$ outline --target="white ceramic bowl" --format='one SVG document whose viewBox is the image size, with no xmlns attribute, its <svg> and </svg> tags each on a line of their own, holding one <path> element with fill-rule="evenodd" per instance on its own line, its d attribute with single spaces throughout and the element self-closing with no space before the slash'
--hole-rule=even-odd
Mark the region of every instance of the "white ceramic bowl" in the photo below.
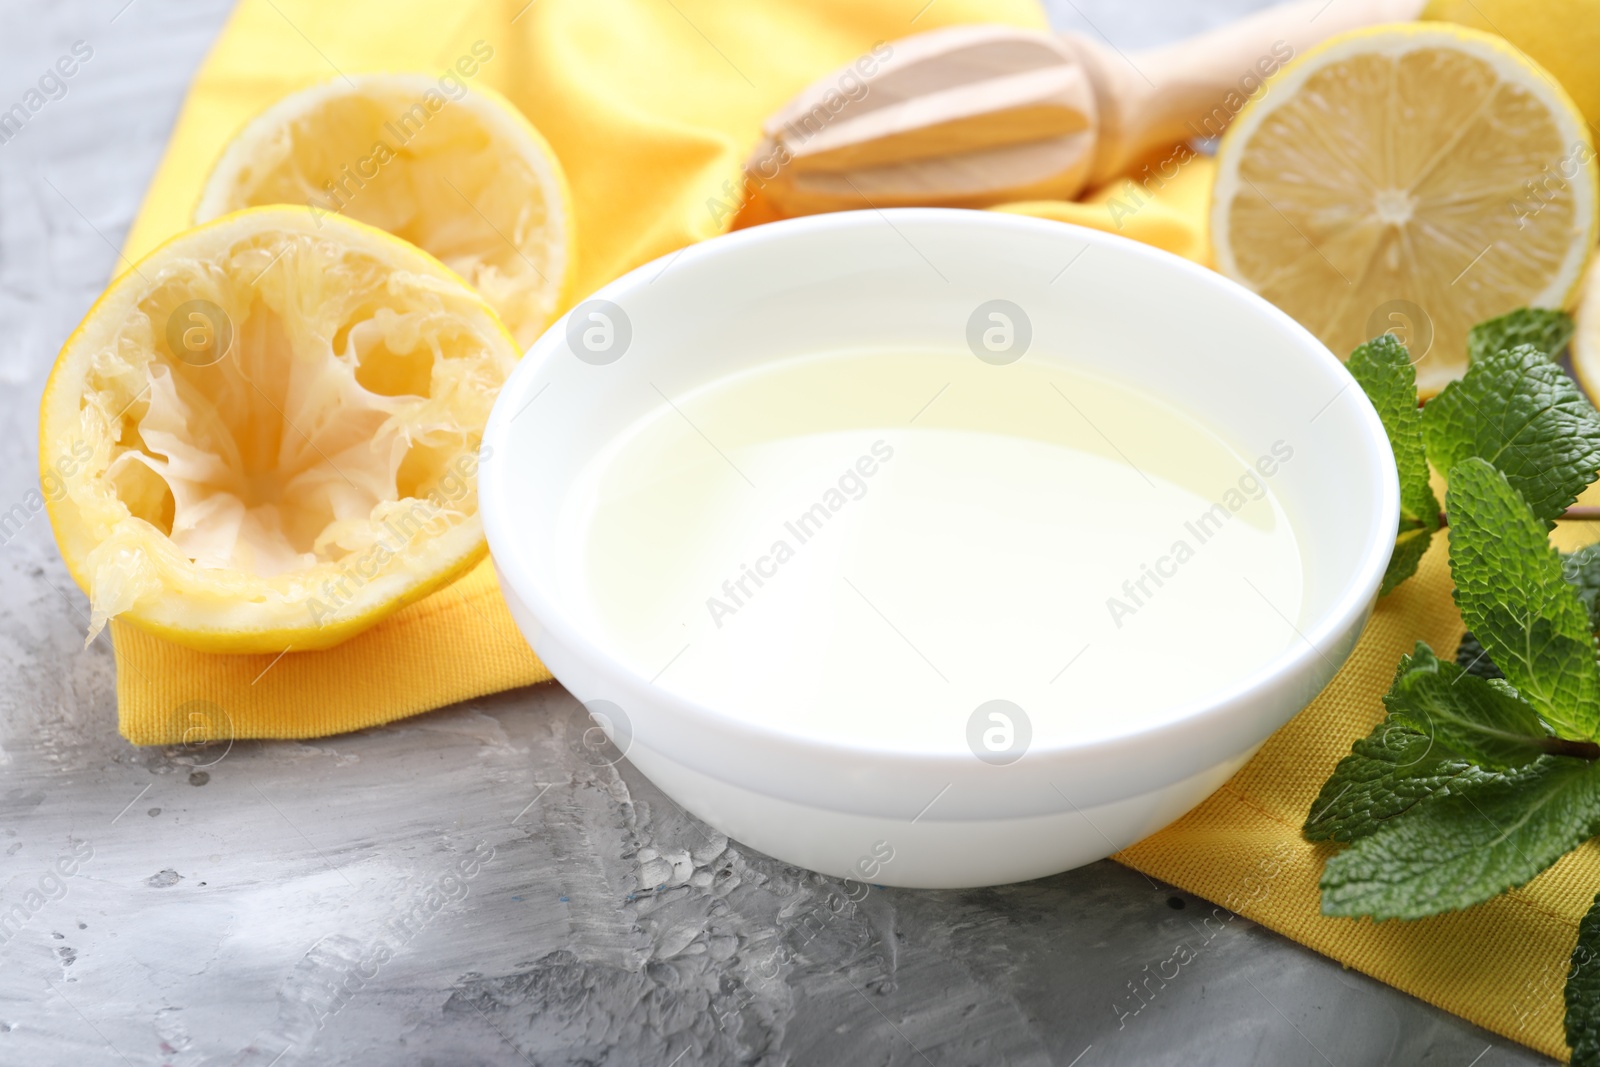
<svg viewBox="0 0 1600 1067">
<path fill-rule="evenodd" d="M 1043 876 L 1103 857 L 1180 817 L 1232 775 L 1271 733 L 1312 700 L 1344 662 L 1369 615 L 1398 524 L 1398 490 L 1390 447 L 1374 412 L 1339 361 L 1308 332 L 1257 296 L 1203 268 L 1131 240 L 1065 225 L 992 212 L 905 209 L 823 215 L 749 229 L 699 244 L 632 272 L 594 295 L 618 308 L 615 362 L 576 357 L 565 318 L 540 337 L 506 385 L 489 420 L 480 475 L 481 511 L 504 594 L 525 637 L 560 682 L 601 716 L 616 749 L 681 806 L 735 839 L 783 860 L 832 875 L 916 888 L 997 884 Z M 961 349 L 973 308 L 999 297 L 1028 308 L 1034 335 L 1028 359 L 1069 361 L 1174 401 L 1257 456 L 1278 440 L 1292 441 L 1295 454 L 1271 487 L 1294 522 L 1306 575 L 1296 640 L 1266 666 L 1222 692 L 1177 709 L 1157 725 L 1081 743 L 1036 744 L 1011 766 L 992 767 L 955 743 L 946 751 L 890 751 L 845 737 L 803 737 L 746 709 L 704 706 L 632 669 L 573 600 L 576 561 L 563 553 L 556 520 L 578 474 L 606 445 L 662 402 L 658 386 L 675 395 L 771 360 L 873 344 Z M 1151 670 L 1161 669 L 1162 649 L 1150 648 Z"/>
</svg>

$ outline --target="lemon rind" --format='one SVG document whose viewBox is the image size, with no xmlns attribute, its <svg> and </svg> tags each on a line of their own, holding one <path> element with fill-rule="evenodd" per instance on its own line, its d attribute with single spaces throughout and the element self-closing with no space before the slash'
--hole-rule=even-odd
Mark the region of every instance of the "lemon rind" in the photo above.
<svg viewBox="0 0 1600 1067">
<path fill-rule="evenodd" d="M 253 155 L 275 130 L 324 101 L 359 90 L 361 86 L 381 81 L 401 84 L 420 93 L 437 84 L 433 75 L 417 72 L 378 72 L 326 79 L 290 93 L 241 123 L 211 166 L 190 217 L 199 226 L 233 212 L 226 211 L 226 199 Z M 480 119 L 501 130 L 539 177 L 545 193 L 561 210 L 548 212 L 548 217 L 560 219 L 558 275 L 549 316 L 537 327 L 540 332 L 566 312 L 574 301 L 577 281 L 577 249 L 574 202 L 569 180 L 558 156 L 546 138 L 508 98 L 487 85 L 473 84 L 452 106 L 466 106 Z"/>
</svg>

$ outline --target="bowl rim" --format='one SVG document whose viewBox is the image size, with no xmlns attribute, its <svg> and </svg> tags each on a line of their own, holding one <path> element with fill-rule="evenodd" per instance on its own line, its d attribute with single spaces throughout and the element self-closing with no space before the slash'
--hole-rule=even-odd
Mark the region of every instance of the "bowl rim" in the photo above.
<svg viewBox="0 0 1600 1067">
<path fill-rule="evenodd" d="M 1241 704 L 1277 684 L 1319 675 L 1318 658 L 1331 665 L 1318 690 L 1342 669 L 1348 650 L 1334 663 L 1325 649 L 1366 620 L 1391 555 L 1400 509 L 1398 476 L 1389 439 L 1376 412 L 1341 360 L 1308 330 L 1259 295 L 1208 268 L 1158 248 L 1104 231 L 1026 215 L 965 209 L 917 207 L 839 212 L 782 220 L 727 233 L 666 254 L 623 275 L 572 305 L 603 299 L 618 303 L 667 272 L 684 279 L 702 262 L 743 255 L 752 248 L 806 235 L 888 225 L 970 227 L 1004 238 L 1008 233 L 1064 237 L 1148 262 L 1150 270 L 1183 273 L 1224 298 L 1273 321 L 1301 342 L 1292 357 L 1343 380 L 1339 394 L 1354 392 L 1358 401 L 1351 463 L 1363 463 L 1379 496 L 1352 579 L 1310 626 L 1292 626 L 1297 635 L 1276 657 L 1226 687 L 1174 707 L 1155 722 L 1110 735 L 1032 745 L 1017 766 L 1053 759 L 1094 759 L 1157 740 L 1179 727 L 1202 728 L 1241 710 Z M 508 443 L 511 414 L 521 408 L 546 367 L 567 354 L 565 336 L 570 306 L 530 347 L 500 392 L 482 438 L 494 458 L 479 465 L 479 508 L 497 574 L 546 635 L 630 701 L 625 707 L 664 709 L 679 724 L 725 739 L 775 746 L 790 759 L 808 757 L 837 765 L 841 759 L 955 773 L 973 761 L 969 753 L 906 751 L 892 746 L 797 734 L 726 711 L 655 684 L 564 608 L 553 584 L 541 578 L 519 546 L 500 498 L 516 491 L 506 480 L 514 453 Z M 706 774 L 724 776 L 715 759 L 690 763 Z M 1256 733 L 1257 743 L 1293 715 L 1292 711 Z"/>
</svg>

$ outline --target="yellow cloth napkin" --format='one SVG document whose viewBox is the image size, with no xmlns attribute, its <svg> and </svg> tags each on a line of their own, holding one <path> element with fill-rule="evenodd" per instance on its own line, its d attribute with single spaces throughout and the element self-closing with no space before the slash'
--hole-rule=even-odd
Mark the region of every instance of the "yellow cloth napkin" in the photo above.
<svg viewBox="0 0 1600 1067">
<path fill-rule="evenodd" d="M 242 0 L 193 86 L 164 160 L 126 245 L 134 259 L 186 226 L 206 172 L 224 141 L 249 117 L 287 92 L 341 73 L 387 70 L 442 71 L 480 39 L 495 50 L 477 77 L 519 105 L 550 140 L 572 180 L 576 204 L 581 296 L 626 270 L 734 224 L 724 206 L 738 199 L 738 167 L 765 116 L 812 79 L 883 41 L 946 24 L 977 20 L 1044 25 L 1033 0 L 645 0 L 507 0 L 503 2 Z M 1411 923 L 1374 924 L 1319 916 L 1316 881 L 1325 849 L 1304 843 L 1297 830 L 1320 784 L 1354 739 L 1371 729 L 1398 657 L 1420 637 L 1448 656 L 1460 635 L 1441 538 L 1416 579 L 1383 602 L 1350 662 L 1318 700 L 1272 738 L 1239 774 L 1186 818 L 1118 855 L 1122 862 L 1225 906 L 1201 930 L 1240 914 L 1454 1013 L 1552 1055 L 1564 1056 L 1561 991 L 1576 925 L 1600 879 L 1600 850 L 1588 844 L 1523 889 L 1462 914 Z M 520 640 L 486 564 L 456 583 L 333 650 L 279 656 L 203 656 L 113 622 L 121 731 L 136 744 L 167 744 L 221 737 L 315 737 L 371 726 L 486 693 L 549 679 L 549 674 Z M 1078 203 L 1026 203 L 1000 209 L 1104 228 L 1208 263 L 1205 219 L 1211 164 L 1182 152 L 1161 154 L 1132 181 L 1116 182 Z M 758 196 L 742 207 L 740 226 L 771 217 Z M 1557 536 L 1575 544 L 1594 535 L 1567 527 Z M 1138 1000 L 1108 1004 L 1108 1010 L 1132 1013 Z"/>
<path fill-rule="evenodd" d="M 133 262 L 188 226 L 204 182 L 223 145 L 254 115 L 290 92 L 342 75 L 384 71 L 446 72 L 479 41 L 493 51 L 467 85 L 490 85 L 516 104 L 549 140 L 567 174 L 574 195 L 578 300 L 633 267 L 730 228 L 741 200 L 740 165 L 758 139 L 762 121 L 808 83 L 882 42 L 951 24 L 984 20 L 1043 28 L 1047 22 L 1033 0 L 525 0 L 241 0 L 195 79 L 161 164 L 126 242 L 125 256 Z M 255 656 L 197 654 L 113 620 L 120 730 L 135 744 L 170 744 L 219 736 L 304 738 L 342 733 L 551 677 L 516 632 L 487 562 L 459 581 L 332 650 Z"/>
</svg>

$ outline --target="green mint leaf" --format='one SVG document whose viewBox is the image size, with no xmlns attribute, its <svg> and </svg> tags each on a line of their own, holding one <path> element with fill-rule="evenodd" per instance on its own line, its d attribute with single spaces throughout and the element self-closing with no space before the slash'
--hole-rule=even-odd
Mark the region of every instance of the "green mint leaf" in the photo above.
<svg viewBox="0 0 1600 1067">
<path fill-rule="evenodd" d="M 1480 769 L 1418 729 L 1389 717 L 1379 724 L 1370 735 L 1354 743 L 1351 754 L 1341 760 L 1313 803 L 1302 831 L 1307 840 L 1347 842 L 1370 835 L 1418 805 L 1462 786 L 1496 776 Z"/>
<path fill-rule="evenodd" d="M 1600 542 L 1578 550 L 1565 556 L 1563 560 L 1563 570 L 1565 579 L 1576 588 L 1580 599 L 1589 612 L 1591 630 L 1600 634 Z"/>
<path fill-rule="evenodd" d="M 1589 616 L 1575 587 L 1564 580 L 1562 558 L 1549 544 L 1547 531 L 1505 475 L 1481 458 L 1469 458 L 1450 469 L 1447 502 L 1451 523 L 1450 564 L 1456 587 L 1454 596 L 1465 623 L 1521 697 L 1562 737 L 1594 739 L 1600 729 L 1600 674 Z"/>
<path fill-rule="evenodd" d="M 1379 596 L 1384 596 L 1415 574 L 1423 557 L 1430 546 L 1434 530 L 1415 526 L 1406 529 L 1406 519 L 1402 517 L 1401 528 L 1379 589 Z"/>
<path fill-rule="evenodd" d="M 1525 344 L 1508 350 L 1487 352 L 1474 361 L 1463 378 L 1450 384 L 1423 409 L 1422 425 L 1429 458 L 1445 472 L 1471 457 L 1480 457 L 1501 470 L 1542 521 L 1551 526 L 1600 470 L 1600 415 L 1559 367 L 1539 347 Z"/>
<path fill-rule="evenodd" d="M 1396 545 L 1380 587 L 1380 597 L 1414 574 L 1438 526 L 1439 506 L 1429 482 L 1429 466 L 1424 448 L 1422 410 L 1418 406 L 1415 376 L 1408 351 L 1394 336 L 1386 334 L 1356 348 L 1345 365 L 1375 408 L 1385 429 L 1395 457 L 1401 492 L 1401 513 Z"/>
<path fill-rule="evenodd" d="M 1402 657 L 1392 686 L 1383 699 L 1389 713 L 1368 736 L 1355 742 L 1323 787 L 1312 806 L 1302 831 L 1306 839 L 1346 842 L 1369 835 L 1425 801 L 1471 783 L 1485 781 L 1498 775 L 1476 766 L 1465 750 L 1473 746 L 1470 729 L 1466 746 L 1460 745 L 1451 728 L 1438 729 L 1438 722 L 1459 717 L 1457 713 L 1438 714 L 1428 705 L 1441 699 L 1453 701 L 1460 686 L 1485 687 L 1484 679 L 1468 677 L 1460 666 L 1441 663 L 1427 644 L 1419 642 L 1412 654 Z M 1543 735 L 1544 729 L 1525 704 L 1519 725 Z M 1537 748 L 1524 745 L 1516 749 L 1525 764 L 1541 753 Z M 1487 699 L 1520 701 L 1495 690 Z"/>
<path fill-rule="evenodd" d="M 1327 860 L 1321 880 L 1322 912 L 1327 915 L 1412 919 L 1470 907 L 1526 882 L 1595 833 L 1600 819 L 1600 770 L 1587 761 L 1547 756 L 1517 774 L 1472 784 L 1430 800 Z"/>
<path fill-rule="evenodd" d="M 1581 601 L 1589 612 L 1591 630 L 1600 635 L 1600 542 L 1563 556 L 1563 574 L 1566 581 L 1577 589 Z M 1503 674 L 1473 634 L 1469 631 L 1462 636 L 1456 653 L 1455 662 L 1468 672 L 1487 679 L 1504 678 Z"/>
<path fill-rule="evenodd" d="M 1525 344 L 1532 344 L 1550 358 L 1555 358 L 1567 344 L 1574 332 L 1574 321 L 1565 312 L 1533 308 L 1524 308 L 1478 324 L 1469 331 L 1468 348 L 1470 358 L 1474 363 L 1481 357 L 1510 349 Z"/>
<path fill-rule="evenodd" d="M 1513 770 L 1526 766 L 1544 754 L 1548 733 L 1537 713 L 1502 681 L 1490 681 L 1470 674 L 1454 663 L 1439 660 L 1425 643 L 1418 643 L 1412 655 L 1402 662 L 1402 667 L 1384 701 L 1392 716 L 1398 718 L 1485 770 Z"/>
<path fill-rule="evenodd" d="M 1469 630 L 1464 633 L 1458 646 L 1456 657 L 1457 664 L 1469 673 L 1485 679 L 1503 679 L 1504 675 L 1493 662 L 1486 651 Z"/>
<path fill-rule="evenodd" d="M 1572 953 L 1565 988 L 1565 1023 L 1566 1039 L 1572 1054 L 1570 1067 L 1600 1067 L 1600 896 L 1597 896 L 1580 924 L 1576 943 Z"/>
</svg>

